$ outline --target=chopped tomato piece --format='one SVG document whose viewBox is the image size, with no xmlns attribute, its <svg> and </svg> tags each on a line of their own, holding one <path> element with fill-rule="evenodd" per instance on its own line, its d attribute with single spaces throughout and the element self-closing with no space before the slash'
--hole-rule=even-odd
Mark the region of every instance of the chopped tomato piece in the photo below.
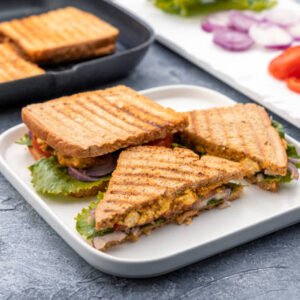
<svg viewBox="0 0 300 300">
<path fill-rule="evenodd" d="M 287 85 L 289 89 L 297 93 L 300 93 L 300 78 L 290 78 L 286 80 Z"/>
<path fill-rule="evenodd" d="M 274 59 L 273 59 L 269 65 L 269 71 L 274 77 L 278 79 L 283 80 L 293 77 L 300 77 L 300 46 L 296 46 L 287 49 L 280 55 Z"/>
<path fill-rule="evenodd" d="M 33 148 L 39 152 L 42 156 L 46 157 L 50 157 L 51 155 L 51 153 L 47 152 L 42 150 L 38 142 L 37 141 L 37 140 L 33 135 L 32 140 L 32 144 Z"/>
<path fill-rule="evenodd" d="M 148 145 L 153 146 L 159 146 L 166 147 L 170 148 L 172 144 L 173 140 L 173 136 L 174 135 L 170 134 L 168 135 L 163 139 L 156 140 L 149 143 L 148 144 Z"/>
</svg>

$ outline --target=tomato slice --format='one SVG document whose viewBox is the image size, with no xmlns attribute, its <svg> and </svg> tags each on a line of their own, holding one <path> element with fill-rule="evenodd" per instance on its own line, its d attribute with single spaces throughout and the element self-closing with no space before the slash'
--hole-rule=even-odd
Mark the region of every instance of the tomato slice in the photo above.
<svg viewBox="0 0 300 300">
<path fill-rule="evenodd" d="M 280 55 L 274 59 L 273 59 L 269 65 L 269 71 L 274 77 L 278 79 L 283 80 L 293 77 L 300 77 L 300 46 L 296 46 L 287 49 Z"/>
<path fill-rule="evenodd" d="M 159 146 L 166 147 L 170 148 L 172 144 L 173 140 L 173 136 L 174 135 L 170 134 L 168 135 L 163 139 L 156 140 L 149 143 L 146 145 L 155 146 Z"/>
<path fill-rule="evenodd" d="M 300 78 L 290 78 L 286 80 L 286 83 L 289 89 L 297 93 L 300 93 Z"/>
<path fill-rule="evenodd" d="M 51 155 L 51 153 L 44 151 L 41 149 L 39 143 L 37 141 L 36 137 L 32 136 L 32 144 L 33 148 L 35 148 L 42 156 L 46 157 L 50 157 Z"/>
</svg>

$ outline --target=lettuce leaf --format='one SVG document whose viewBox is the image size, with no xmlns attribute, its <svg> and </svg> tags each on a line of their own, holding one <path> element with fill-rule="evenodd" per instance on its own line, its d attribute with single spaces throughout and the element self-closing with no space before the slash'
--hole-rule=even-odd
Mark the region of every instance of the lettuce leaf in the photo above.
<svg viewBox="0 0 300 300">
<path fill-rule="evenodd" d="M 91 202 L 88 208 L 83 208 L 81 212 L 75 217 L 76 223 L 76 229 L 78 233 L 88 239 L 92 239 L 97 236 L 102 236 L 109 233 L 113 232 L 113 229 L 110 228 L 105 230 L 97 231 L 96 232 L 95 225 L 95 210 L 98 204 L 103 198 L 104 194 L 103 193 L 99 193 L 96 201 Z"/>
<path fill-rule="evenodd" d="M 164 11 L 169 13 L 182 15 L 185 16 L 198 13 L 209 13 L 217 11 L 227 10 L 234 9 L 243 10 L 248 9 L 258 11 L 275 6 L 278 0 L 152 0 L 155 6 Z"/>
<path fill-rule="evenodd" d="M 287 147 L 287 156 L 293 158 L 300 158 L 300 155 L 299 155 L 297 150 L 295 146 L 291 144 L 288 144 Z"/>
<path fill-rule="evenodd" d="M 284 176 L 274 176 L 264 175 L 264 181 L 272 183 L 273 182 L 284 183 L 288 183 L 294 180 L 291 178 L 291 174 L 290 172 L 286 172 L 288 173 Z"/>
<path fill-rule="evenodd" d="M 28 134 L 26 133 L 24 136 L 17 141 L 15 143 L 17 144 L 29 146 L 32 146 L 32 141 Z"/>
<path fill-rule="evenodd" d="M 281 138 L 285 138 L 285 133 L 284 128 L 282 124 L 274 120 L 272 120 L 272 126 L 276 129 L 278 133 Z"/>
<path fill-rule="evenodd" d="M 42 159 L 37 162 L 29 167 L 32 177 L 32 183 L 37 192 L 45 194 L 56 195 L 60 194 L 65 195 L 69 195 L 72 193 L 76 193 L 82 190 L 88 190 L 94 187 L 99 186 L 102 182 L 110 180 L 110 176 L 106 176 L 97 181 L 93 182 L 84 182 L 77 180 L 69 175 L 67 171 L 67 168 L 60 165 L 59 164 L 54 156 L 51 157 Z"/>
</svg>

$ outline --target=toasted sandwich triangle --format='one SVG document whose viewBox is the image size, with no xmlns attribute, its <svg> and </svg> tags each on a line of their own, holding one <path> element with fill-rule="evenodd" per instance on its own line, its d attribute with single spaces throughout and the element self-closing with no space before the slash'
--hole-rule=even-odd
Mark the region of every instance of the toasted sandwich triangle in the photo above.
<svg viewBox="0 0 300 300">
<path fill-rule="evenodd" d="M 227 160 L 210 156 L 205 156 L 199 159 L 199 156 L 189 149 L 179 148 L 173 149 L 161 147 L 141 146 L 128 149 L 122 152 L 119 158 L 116 169 L 113 173 L 109 185 L 108 189 L 102 201 L 98 205 L 95 216 L 97 230 L 113 227 L 116 219 L 121 218 L 133 210 L 143 208 L 163 200 L 167 198 L 173 200 L 189 189 L 194 191 L 201 188 L 215 188 L 232 180 L 238 180 L 243 178 L 244 172 L 239 163 L 232 162 Z"/>
<path fill-rule="evenodd" d="M 255 104 L 238 104 L 233 106 L 203 110 L 193 111 L 188 113 L 189 121 L 189 125 L 184 131 L 182 135 L 183 141 L 196 149 L 197 151 L 237 161 L 241 161 L 245 158 L 249 158 L 254 161 L 259 165 L 260 169 L 271 175 L 285 175 L 287 171 L 287 157 L 284 143 L 275 128 L 273 128 L 271 121 L 265 109 Z"/>
</svg>

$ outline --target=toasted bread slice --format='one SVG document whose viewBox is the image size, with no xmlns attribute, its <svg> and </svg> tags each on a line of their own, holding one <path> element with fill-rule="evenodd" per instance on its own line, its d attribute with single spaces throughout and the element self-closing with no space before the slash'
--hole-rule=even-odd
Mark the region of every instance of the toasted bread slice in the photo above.
<svg viewBox="0 0 300 300">
<path fill-rule="evenodd" d="M 189 196 L 193 191 L 197 191 L 197 194 L 205 195 L 214 189 L 227 183 L 231 180 L 238 180 L 242 179 L 244 175 L 244 171 L 240 164 L 238 163 L 215 157 L 209 156 L 203 156 L 200 160 L 198 155 L 189 149 L 179 148 L 173 149 L 161 147 L 141 146 L 127 149 L 120 154 L 116 169 L 113 173 L 106 193 L 103 200 L 98 205 L 95 216 L 96 222 L 96 229 L 100 230 L 108 228 L 113 228 L 117 222 L 129 215 L 129 213 L 137 209 L 141 212 L 144 208 L 146 216 L 151 213 L 150 207 L 154 207 L 158 206 L 156 212 L 152 217 L 157 220 L 160 216 L 160 213 L 166 216 L 171 209 L 176 204 L 174 200 L 179 196 L 186 197 L 186 201 L 190 201 Z M 139 226 L 143 225 L 143 221 L 139 220 Z"/>
<path fill-rule="evenodd" d="M 183 130 L 187 125 L 187 117 L 170 109 L 161 106 L 131 89 L 124 86 L 119 86 L 108 89 L 82 93 L 67 97 L 63 97 L 55 100 L 39 104 L 32 104 L 22 109 L 22 118 L 24 122 L 33 134 L 43 140 L 58 152 L 64 155 L 75 157 L 94 157 L 109 153 L 133 145 L 137 145 L 164 138 L 167 134 L 171 134 Z"/>
<path fill-rule="evenodd" d="M 246 158 L 251 159 L 259 165 L 260 169 L 270 175 L 279 175 L 284 176 L 287 172 L 287 157 L 285 145 L 278 133 L 272 125 L 269 116 L 263 107 L 253 104 L 238 104 L 234 106 L 204 110 L 193 111 L 188 114 L 189 120 L 189 125 L 182 134 L 182 138 L 184 142 L 190 145 L 200 152 L 218 156 L 236 161 L 240 161 Z"/>
<path fill-rule="evenodd" d="M 84 59 L 110 53 L 114 51 L 115 47 L 113 47 L 119 34 L 119 30 L 96 16 L 73 7 L 67 7 L 45 13 L 24 18 L 0 23 L 0 34 L 5 36 L 15 43 L 24 54 L 32 61 L 38 63 L 50 63 L 66 62 L 80 59 Z M 103 54 L 99 49 L 102 49 L 106 46 L 106 50 Z"/>
<path fill-rule="evenodd" d="M 26 60 L 20 56 L 13 46 L 8 43 L 0 44 L 0 83 L 15 80 L 21 79 L 34 76 L 40 75 L 45 73 L 45 71 L 34 64 Z"/>
</svg>

